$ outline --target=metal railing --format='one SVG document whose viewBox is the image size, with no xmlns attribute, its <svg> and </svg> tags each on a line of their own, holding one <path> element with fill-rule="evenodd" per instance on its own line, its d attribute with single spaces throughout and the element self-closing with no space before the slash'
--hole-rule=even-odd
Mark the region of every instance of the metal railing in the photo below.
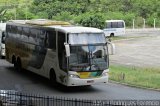
<svg viewBox="0 0 160 106">
<path fill-rule="evenodd" d="M 20 93 L 16 91 L 8 91 L 0 90 L 0 106 L 140 106 L 158 106 L 160 105 L 160 101 L 144 101 L 130 100 L 126 101 L 118 100 L 90 100 L 76 99 L 72 99 L 61 97 L 57 97 L 43 96 L 31 94 Z M 143 104 L 146 103 L 148 104 Z"/>
</svg>

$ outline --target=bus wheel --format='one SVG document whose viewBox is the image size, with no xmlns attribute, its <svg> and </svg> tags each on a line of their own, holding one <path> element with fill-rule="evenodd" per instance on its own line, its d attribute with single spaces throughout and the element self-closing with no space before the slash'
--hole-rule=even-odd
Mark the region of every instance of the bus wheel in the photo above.
<svg viewBox="0 0 160 106">
<path fill-rule="evenodd" d="M 17 70 L 20 71 L 22 70 L 22 67 L 20 58 L 18 58 L 16 64 L 17 62 Z"/>
<path fill-rule="evenodd" d="M 52 69 L 50 71 L 50 82 L 53 83 L 51 84 L 55 86 L 57 84 L 55 71 Z"/>
<path fill-rule="evenodd" d="M 111 32 L 110 37 L 114 37 L 114 33 L 112 33 Z"/>
<path fill-rule="evenodd" d="M 12 60 L 13 65 L 14 63 L 14 69 L 17 70 L 17 62 L 15 57 L 13 55 Z"/>
<path fill-rule="evenodd" d="M 13 64 L 14 64 L 14 69 L 17 70 L 17 62 L 15 60 Z"/>
</svg>

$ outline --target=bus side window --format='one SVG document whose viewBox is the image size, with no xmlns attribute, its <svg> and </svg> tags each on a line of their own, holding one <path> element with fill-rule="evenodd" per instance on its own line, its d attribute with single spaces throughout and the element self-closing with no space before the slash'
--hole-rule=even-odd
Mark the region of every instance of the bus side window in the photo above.
<svg viewBox="0 0 160 106">
<path fill-rule="evenodd" d="M 118 28 L 123 28 L 124 26 L 123 22 L 119 22 L 118 24 Z"/>
<path fill-rule="evenodd" d="M 22 34 L 22 27 L 17 27 L 17 35 L 19 38 Z"/>
<path fill-rule="evenodd" d="M 44 40 L 45 43 L 45 46 L 51 49 L 56 50 L 56 31 L 47 31 L 45 38 L 45 42 Z"/>
<path fill-rule="evenodd" d="M 45 47 L 49 47 L 49 42 L 48 41 L 49 39 L 48 38 L 49 34 L 47 32 L 45 35 L 44 43 Z"/>
<path fill-rule="evenodd" d="M 37 44 L 37 36 L 38 32 L 37 34 L 38 30 L 36 29 L 31 29 L 30 31 L 29 42 L 34 43 L 32 44 Z"/>
<path fill-rule="evenodd" d="M 10 25 L 6 25 L 6 34 L 8 37 L 8 35 L 11 31 L 11 27 L 10 29 L 11 26 Z"/>
<path fill-rule="evenodd" d="M 11 33 L 14 34 L 16 33 L 16 26 L 11 25 Z"/>
<path fill-rule="evenodd" d="M 106 26 L 108 28 L 112 28 L 111 22 L 108 22 Z"/>
</svg>

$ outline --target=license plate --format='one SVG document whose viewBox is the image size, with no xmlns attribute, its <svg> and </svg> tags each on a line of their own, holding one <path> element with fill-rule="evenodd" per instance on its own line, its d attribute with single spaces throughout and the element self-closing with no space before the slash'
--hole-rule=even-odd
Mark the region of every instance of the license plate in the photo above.
<svg viewBox="0 0 160 106">
<path fill-rule="evenodd" d="M 94 83 L 94 80 L 88 80 L 87 83 Z"/>
</svg>

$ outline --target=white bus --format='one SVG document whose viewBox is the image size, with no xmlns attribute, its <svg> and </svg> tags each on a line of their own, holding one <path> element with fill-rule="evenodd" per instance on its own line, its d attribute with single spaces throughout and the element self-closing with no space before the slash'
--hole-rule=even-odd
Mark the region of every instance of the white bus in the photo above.
<svg viewBox="0 0 160 106">
<path fill-rule="evenodd" d="M 5 58 L 6 53 L 5 52 L 5 31 L 1 31 L 3 32 L 0 32 L 0 38 L 1 36 L 0 41 L 0 55 L 2 59 Z"/>
<path fill-rule="evenodd" d="M 108 83 L 109 62 L 109 58 L 108 49 L 104 34 L 102 30 L 95 28 L 75 26 L 68 25 L 66 22 L 59 22 L 47 20 L 31 20 L 27 21 L 11 21 L 7 23 L 6 28 L 6 60 L 14 64 L 15 69 L 18 70 L 26 69 L 45 77 L 51 80 L 52 84 L 57 82 L 64 85 L 69 86 L 77 86 L 90 85 L 98 83 Z"/>
<path fill-rule="evenodd" d="M 106 37 L 110 36 L 111 37 L 116 36 L 125 35 L 125 24 L 124 20 L 106 20 L 105 24 L 106 22 L 106 25 L 104 29 L 103 28 Z"/>
<path fill-rule="evenodd" d="M 0 56 L 1 58 L 5 58 L 5 35 L 6 23 L 0 23 Z"/>
</svg>

